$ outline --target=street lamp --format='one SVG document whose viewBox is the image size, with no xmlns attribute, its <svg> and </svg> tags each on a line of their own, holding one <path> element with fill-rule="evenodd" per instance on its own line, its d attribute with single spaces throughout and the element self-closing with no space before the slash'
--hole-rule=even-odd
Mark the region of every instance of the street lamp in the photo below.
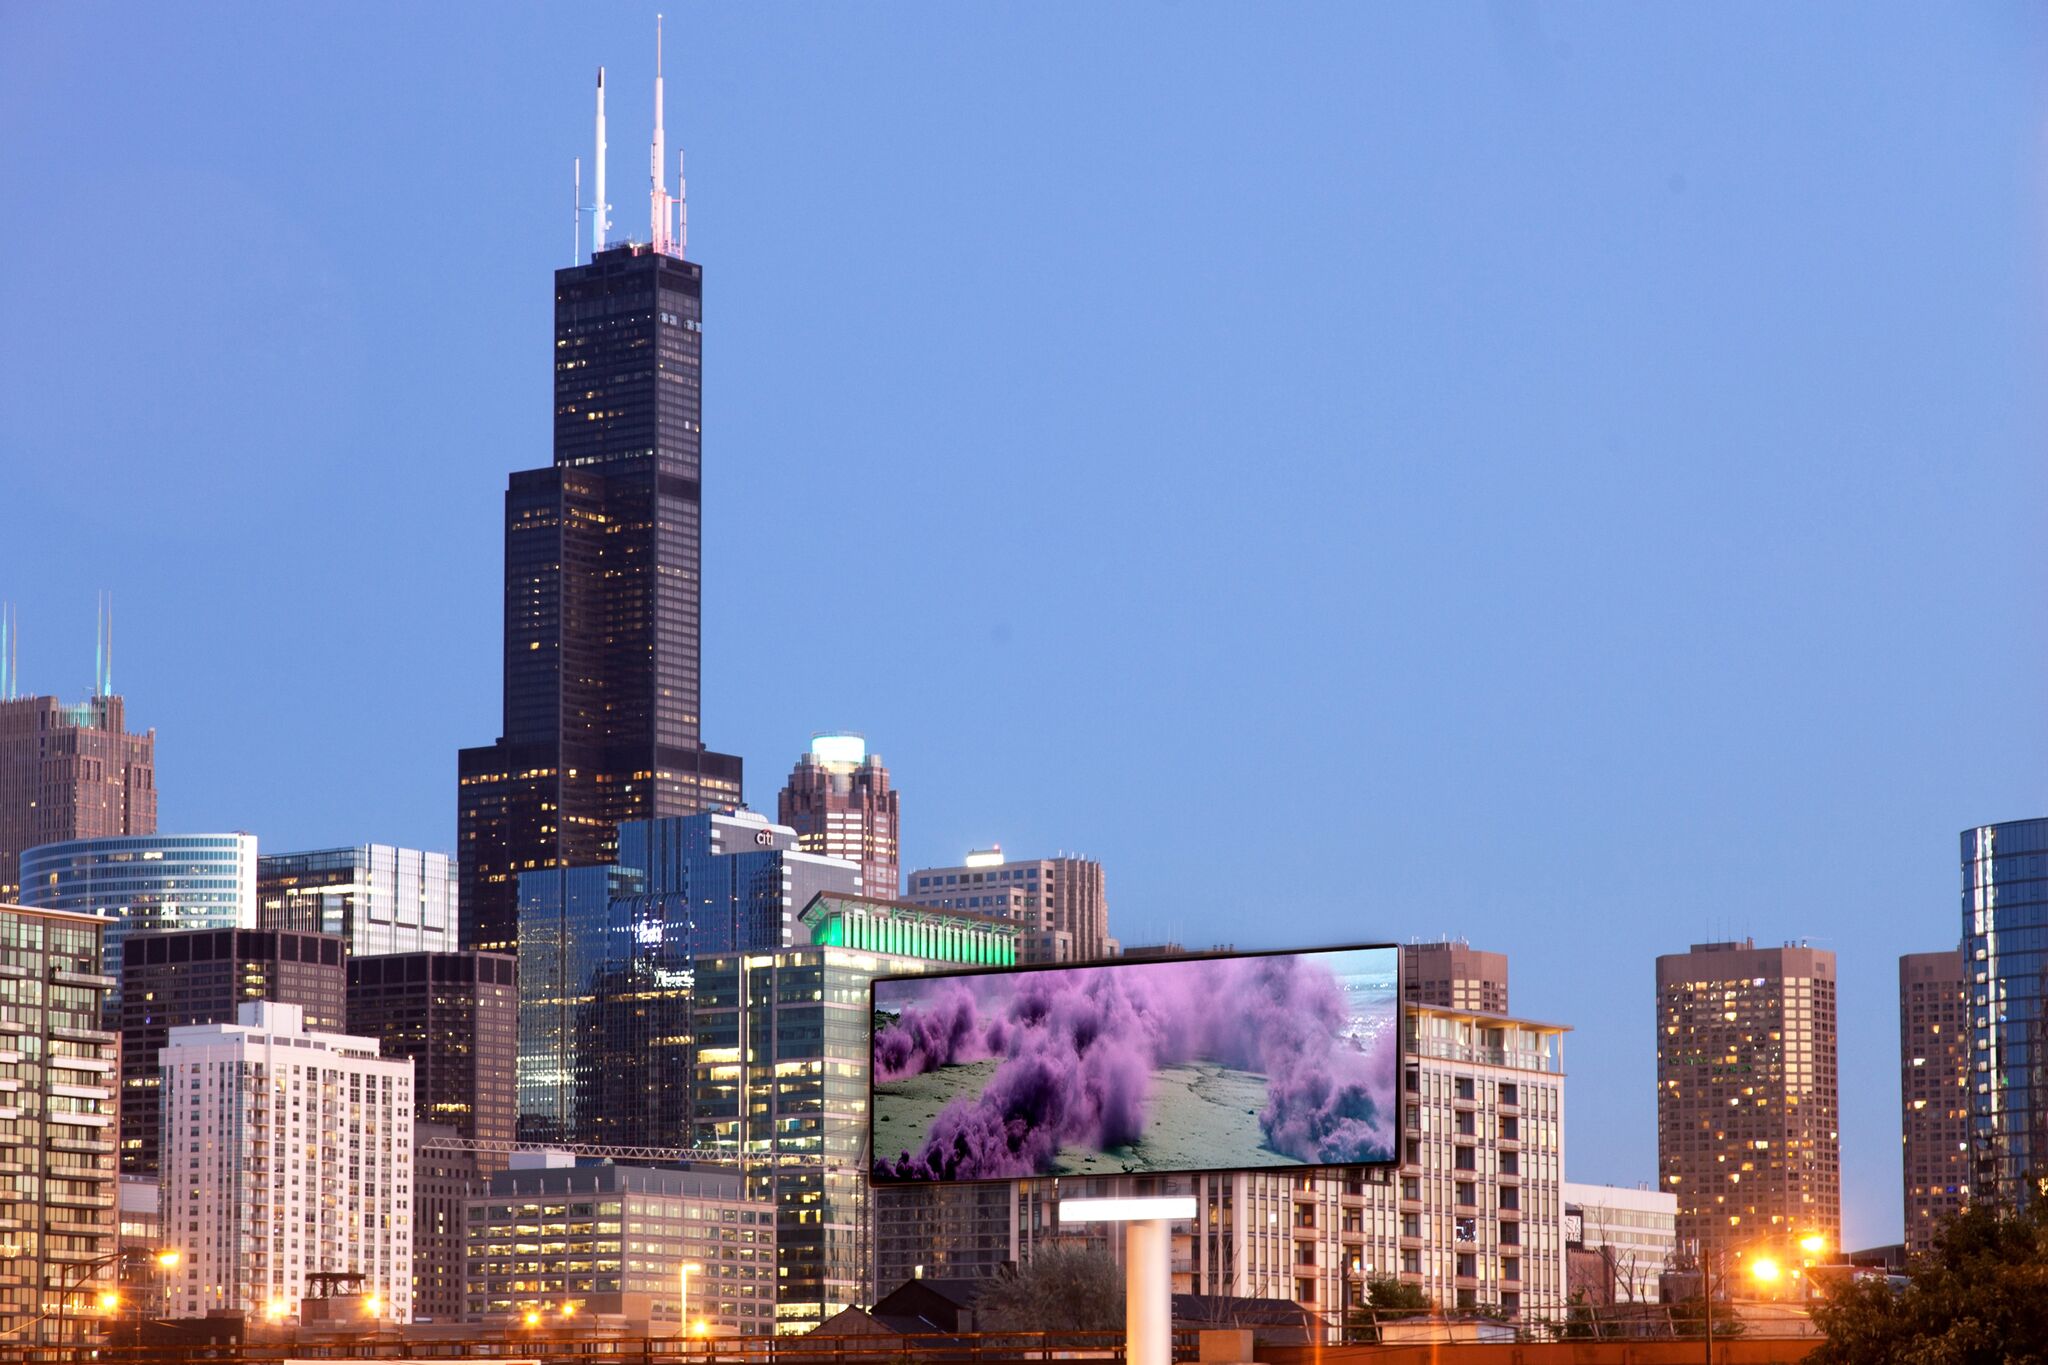
<svg viewBox="0 0 2048 1365">
<path fill-rule="evenodd" d="M 170 1249 L 151 1250 L 139 1247 L 125 1247 L 77 1265 L 71 1278 L 59 1288 L 55 1305 L 0 1335 L 7 1336 L 26 1331 L 53 1317 L 64 1318 L 74 1294 L 80 1293 L 85 1283 L 97 1270 L 122 1261 L 147 1257 L 166 1270 L 178 1264 L 181 1253 Z M 102 1313 L 111 1313 L 120 1303 L 118 1290 L 107 1289 L 98 1296 L 97 1303 Z M 85 1314 L 73 1318 L 81 1340 L 85 1329 Z M 19 1248 L 9 1248 L 17 1255 Z"/>
<path fill-rule="evenodd" d="M 683 1262 L 680 1267 L 680 1294 L 678 1310 L 678 1336 L 684 1335 L 689 1329 L 689 1276 L 694 1271 L 702 1272 L 702 1264 L 693 1262 Z"/>
</svg>

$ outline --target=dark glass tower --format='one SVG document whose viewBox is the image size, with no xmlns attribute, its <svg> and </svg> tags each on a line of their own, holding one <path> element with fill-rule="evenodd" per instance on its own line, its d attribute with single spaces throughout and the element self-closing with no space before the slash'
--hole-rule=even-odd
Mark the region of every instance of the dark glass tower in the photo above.
<svg viewBox="0 0 2048 1365">
<path fill-rule="evenodd" d="M 2018 1206 L 2048 1187 L 2035 1183 L 2048 1178 L 2048 819 L 2029 819 L 1967 829 L 1961 833 L 1963 964 L 1973 1023 L 1970 1086 L 1970 1198 Z"/>
<path fill-rule="evenodd" d="M 512 475 L 506 497 L 503 734 L 494 745 L 461 751 L 459 801 L 460 906 L 465 948 L 508 952 L 517 946 L 517 874 L 542 868 L 613 863 L 619 821 L 689 814 L 741 801 L 741 759 L 702 748 L 700 708 L 701 466 L 701 266 L 667 250 L 625 244 L 556 274 L 554 464 Z"/>
</svg>

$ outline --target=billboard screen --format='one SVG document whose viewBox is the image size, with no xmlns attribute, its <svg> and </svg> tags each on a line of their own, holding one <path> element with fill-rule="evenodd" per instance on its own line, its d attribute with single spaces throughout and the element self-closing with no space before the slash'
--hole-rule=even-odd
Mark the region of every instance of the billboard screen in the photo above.
<svg viewBox="0 0 2048 1365">
<path fill-rule="evenodd" d="M 877 979 L 872 985 L 871 1174 L 879 1182 L 926 1182 L 1383 1163 L 1396 1159 L 1399 1056 L 1398 948 L 1372 946 L 1312 951 L 1168 958 Z"/>
</svg>

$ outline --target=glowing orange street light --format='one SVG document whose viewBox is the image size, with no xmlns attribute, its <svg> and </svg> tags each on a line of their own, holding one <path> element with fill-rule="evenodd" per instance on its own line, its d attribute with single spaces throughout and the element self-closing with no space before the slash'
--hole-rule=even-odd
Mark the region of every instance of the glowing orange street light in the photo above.
<svg viewBox="0 0 2048 1365">
<path fill-rule="evenodd" d="M 1766 1256 L 1759 1257 L 1752 1262 L 1749 1269 L 1752 1277 L 1761 1283 L 1774 1283 L 1781 1277 L 1782 1269 L 1775 1259 Z"/>
<path fill-rule="evenodd" d="M 100 1294 L 98 1300 L 99 1307 L 103 1312 L 112 1313 L 120 1306 L 120 1298 L 117 1292 L 108 1291 Z"/>
<path fill-rule="evenodd" d="M 574 1315 L 576 1311 L 576 1305 L 571 1302 L 566 1302 L 562 1304 L 560 1311 L 563 1317 L 570 1317 Z"/>
<path fill-rule="evenodd" d="M 1799 1245 L 1801 1249 L 1809 1255 L 1818 1255 L 1825 1251 L 1827 1246 L 1827 1238 L 1821 1233 L 1811 1233 L 1800 1239 Z"/>
<path fill-rule="evenodd" d="M 541 1314 L 536 1310 L 528 1310 L 524 1315 L 524 1325 L 529 1328 L 539 1327 L 541 1320 Z"/>
<path fill-rule="evenodd" d="M 272 1322 L 281 1321 L 288 1315 L 289 1306 L 286 1300 L 280 1298 L 269 1301 L 266 1310 L 266 1315 Z"/>
<path fill-rule="evenodd" d="M 699 1319 L 691 1326 L 692 1333 L 697 1336 L 704 1336 L 708 1334 L 709 1330 L 709 1325 L 704 1319 Z"/>
<path fill-rule="evenodd" d="M 157 1252 L 154 1258 L 158 1266 L 167 1270 L 175 1268 L 181 1262 L 181 1253 L 173 1248 Z"/>
<path fill-rule="evenodd" d="M 364 1309 L 366 1314 L 374 1317 L 382 1311 L 383 1303 L 380 1297 L 373 1294 L 365 1300 Z"/>
</svg>

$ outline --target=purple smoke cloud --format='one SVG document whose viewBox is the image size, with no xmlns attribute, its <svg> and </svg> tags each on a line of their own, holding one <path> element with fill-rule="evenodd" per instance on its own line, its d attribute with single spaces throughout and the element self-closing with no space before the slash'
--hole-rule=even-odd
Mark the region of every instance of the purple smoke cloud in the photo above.
<svg viewBox="0 0 2048 1365">
<path fill-rule="evenodd" d="M 1390 1026 L 1364 1050 L 1343 1034 L 1349 1022 L 1344 992 L 1327 964 L 1292 956 L 1159 963 L 936 981 L 875 1038 L 876 1077 L 881 1083 L 991 1056 L 1002 1059 L 979 1095 L 954 1099 L 939 1112 L 918 1151 L 878 1160 L 877 1174 L 896 1179 L 1012 1178 L 1052 1172 L 1064 1145 L 1107 1150 L 1134 1144 L 1144 1133 L 1153 1075 L 1159 1068 L 1199 1059 L 1265 1075 L 1268 1095 L 1259 1123 L 1272 1150 L 1305 1162 L 1342 1163 L 1386 1159 L 1392 1152 L 1397 1037 Z"/>
</svg>

